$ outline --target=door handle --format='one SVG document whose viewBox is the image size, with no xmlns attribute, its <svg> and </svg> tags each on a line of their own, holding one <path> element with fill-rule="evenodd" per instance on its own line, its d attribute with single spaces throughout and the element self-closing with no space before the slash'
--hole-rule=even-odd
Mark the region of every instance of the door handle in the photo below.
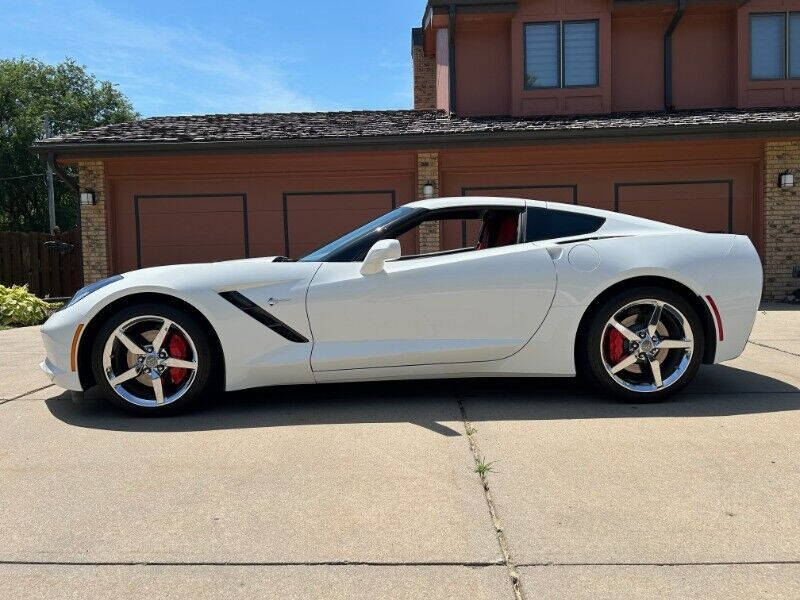
<svg viewBox="0 0 800 600">
<path fill-rule="evenodd" d="M 271 297 L 267 300 L 267 304 L 271 307 L 278 303 L 285 302 L 289 301 L 291 299 L 287 298 L 277 298 Z"/>
</svg>

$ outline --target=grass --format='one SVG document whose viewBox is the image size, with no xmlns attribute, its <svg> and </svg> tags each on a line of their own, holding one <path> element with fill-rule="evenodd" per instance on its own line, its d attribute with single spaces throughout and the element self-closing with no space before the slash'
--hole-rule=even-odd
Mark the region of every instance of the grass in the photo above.
<svg viewBox="0 0 800 600">
<path fill-rule="evenodd" d="M 482 477 L 484 477 L 489 473 L 495 472 L 493 466 L 497 461 L 486 461 L 482 458 L 476 462 L 476 466 L 474 471 Z"/>
</svg>

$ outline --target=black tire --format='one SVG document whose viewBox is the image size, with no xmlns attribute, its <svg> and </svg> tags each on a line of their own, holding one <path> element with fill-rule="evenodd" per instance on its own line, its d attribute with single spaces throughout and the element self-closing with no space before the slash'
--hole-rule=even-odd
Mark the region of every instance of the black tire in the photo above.
<svg viewBox="0 0 800 600">
<path fill-rule="evenodd" d="M 110 402 L 128 412 L 142 416 L 164 416 L 176 414 L 197 403 L 212 386 L 213 376 L 212 367 L 213 361 L 212 346 L 207 333 L 194 317 L 184 311 L 169 305 L 154 303 L 143 303 L 124 308 L 109 318 L 101 327 L 94 341 L 91 353 L 91 364 L 95 380 L 103 391 L 104 395 Z M 189 337 L 195 348 L 197 368 L 190 384 L 180 397 L 169 403 L 158 406 L 141 406 L 125 399 L 110 385 L 103 366 L 103 354 L 107 340 L 121 324 L 146 315 L 151 315 L 168 319 L 180 327 Z"/>
<path fill-rule="evenodd" d="M 579 335 L 576 345 L 579 375 L 600 391 L 624 401 L 636 403 L 646 403 L 663 401 L 683 389 L 696 375 L 702 360 L 705 344 L 703 325 L 696 311 L 684 297 L 668 289 L 654 286 L 642 286 L 621 291 L 609 298 L 592 313 L 588 326 Z M 693 343 L 691 350 L 691 356 L 681 375 L 663 388 L 650 391 L 636 391 L 629 389 L 619 382 L 607 371 L 603 354 L 603 337 L 610 319 L 626 306 L 637 301 L 649 299 L 663 301 L 676 309 L 683 315 L 691 328 Z M 639 367 L 644 377 L 648 362 L 643 362 Z M 632 354 L 631 349 L 626 343 L 626 355 Z M 623 379 L 624 370 L 619 377 Z M 672 356 L 671 351 L 667 355 Z"/>
</svg>

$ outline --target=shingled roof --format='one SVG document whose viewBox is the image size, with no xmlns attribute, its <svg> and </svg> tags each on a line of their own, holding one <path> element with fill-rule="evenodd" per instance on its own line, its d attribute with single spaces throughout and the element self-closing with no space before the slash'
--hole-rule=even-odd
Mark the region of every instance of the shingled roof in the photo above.
<svg viewBox="0 0 800 600">
<path fill-rule="evenodd" d="M 610 114 L 596 116 L 518 117 L 467 117 L 451 116 L 442 111 L 416 111 L 410 110 L 290 113 L 225 114 L 194 116 L 153 117 L 127 123 L 110 125 L 41 140 L 33 146 L 37 151 L 69 153 L 199 149 L 205 148 L 350 146 L 391 144 L 400 145 L 437 144 L 519 140 L 650 136 L 737 132 L 742 133 L 800 133 L 800 108 L 782 109 L 732 109 Z"/>
</svg>

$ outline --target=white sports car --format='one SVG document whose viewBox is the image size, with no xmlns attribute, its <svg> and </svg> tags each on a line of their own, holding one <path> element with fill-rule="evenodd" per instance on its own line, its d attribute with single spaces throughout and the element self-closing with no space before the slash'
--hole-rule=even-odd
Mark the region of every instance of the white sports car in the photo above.
<svg viewBox="0 0 800 600">
<path fill-rule="evenodd" d="M 426 200 L 403 205 L 296 261 L 276 257 L 147 268 L 87 285 L 41 327 L 47 354 L 41 366 L 58 386 L 78 392 L 99 384 L 110 401 L 136 412 L 159 414 L 184 407 L 216 385 L 228 391 L 272 385 L 372 380 L 505 376 L 584 376 L 608 393 L 637 402 L 660 400 L 682 388 L 696 375 L 700 364 L 729 360 L 741 354 L 752 327 L 762 289 L 762 271 L 756 251 L 747 236 L 703 233 L 626 215 L 577 206 L 505 198 L 467 197 Z M 423 255 L 403 255 L 400 241 L 437 232 L 453 220 L 479 230 L 475 245 Z"/>
</svg>

